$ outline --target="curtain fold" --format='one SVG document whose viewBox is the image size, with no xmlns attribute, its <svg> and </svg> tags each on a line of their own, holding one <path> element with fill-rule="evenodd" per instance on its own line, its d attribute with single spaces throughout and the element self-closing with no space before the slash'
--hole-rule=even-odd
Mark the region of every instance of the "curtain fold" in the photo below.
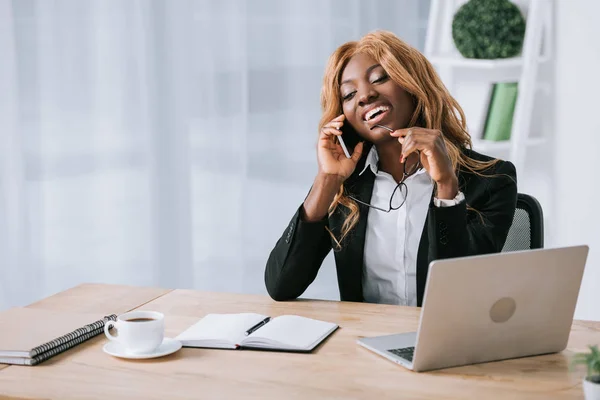
<svg viewBox="0 0 600 400">
<path fill-rule="evenodd" d="M 422 49 L 429 1 L 415 0 L 297 0 L 289 1 L 267 0 L 132 0 L 0 0 L 0 309 L 25 304 L 83 282 L 99 282 L 264 293 L 263 270 L 269 252 L 309 188 L 316 171 L 316 146 L 320 86 L 327 57 L 338 46 L 376 28 L 389 30 Z M 316 282 L 305 295 L 313 297 L 338 298 L 333 260 L 327 260 Z"/>
<path fill-rule="evenodd" d="M 0 0 L 0 48 L 5 56 L 0 64 L 0 98 L 0 254 L 2 261 L 2 276 L 0 280 L 0 304 L 6 303 L 12 298 L 16 297 L 18 288 L 30 295 L 31 289 L 19 270 L 19 266 L 27 267 L 31 265 L 23 258 L 27 253 L 25 247 L 27 242 L 26 231 L 27 227 L 24 180 L 23 146 L 18 133 L 19 129 L 19 120 L 17 77 L 17 67 L 15 51 L 15 42 L 12 5 L 9 0 Z"/>
</svg>

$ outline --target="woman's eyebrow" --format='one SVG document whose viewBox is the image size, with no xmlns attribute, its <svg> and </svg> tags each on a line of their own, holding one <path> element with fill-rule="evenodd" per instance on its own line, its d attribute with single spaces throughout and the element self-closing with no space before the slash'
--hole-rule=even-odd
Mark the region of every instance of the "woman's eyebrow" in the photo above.
<svg viewBox="0 0 600 400">
<path fill-rule="evenodd" d="M 375 64 L 367 68 L 365 75 L 367 75 L 374 69 L 381 66 L 380 64 Z M 351 83 L 354 79 L 350 78 L 341 82 L 340 86 L 347 83 Z"/>
</svg>

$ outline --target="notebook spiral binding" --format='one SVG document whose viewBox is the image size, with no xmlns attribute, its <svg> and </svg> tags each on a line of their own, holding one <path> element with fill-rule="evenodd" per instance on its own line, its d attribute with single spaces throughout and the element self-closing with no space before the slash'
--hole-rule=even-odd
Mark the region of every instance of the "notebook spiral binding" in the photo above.
<svg viewBox="0 0 600 400">
<path fill-rule="evenodd" d="M 56 347 L 28 360 L 27 365 L 35 366 L 36 365 L 79 344 L 84 342 L 93 337 L 103 333 L 104 329 L 101 328 L 94 331 L 89 332 L 70 341 Z"/>
<path fill-rule="evenodd" d="M 39 356 L 44 356 L 44 358 L 36 364 L 44 360 L 86 340 L 103 332 L 105 323 L 109 321 L 116 321 L 117 317 L 114 313 L 113 315 L 106 316 L 102 319 L 86 325 L 73 331 L 32 349 L 31 353 L 31 357 L 34 361 Z M 53 354 L 46 358 L 45 356 L 52 351 Z"/>
</svg>

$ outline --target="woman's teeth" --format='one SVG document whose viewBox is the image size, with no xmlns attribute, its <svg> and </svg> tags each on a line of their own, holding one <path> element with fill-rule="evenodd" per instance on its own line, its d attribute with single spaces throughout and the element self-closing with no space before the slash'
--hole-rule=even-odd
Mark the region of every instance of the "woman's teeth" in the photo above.
<svg viewBox="0 0 600 400">
<path fill-rule="evenodd" d="M 369 111 L 365 116 L 365 121 L 369 121 L 370 120 L 380 113 L 389 110 L 389 107 L 385 106 L 379 106 Z"/>
</svg>

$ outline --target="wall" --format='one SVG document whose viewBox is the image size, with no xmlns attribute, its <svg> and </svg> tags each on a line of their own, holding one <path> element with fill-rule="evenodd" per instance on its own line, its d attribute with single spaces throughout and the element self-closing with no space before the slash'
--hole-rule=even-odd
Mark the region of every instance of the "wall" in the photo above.
<svg viewBox="0 0 600 400">
<path fill-rule="evenodd" d="M 600 114 L 598 96 L 600 92 L 600 47 L 597 41 L 600 36 L 600 25 L 597 20 L 600 13 L 600 2 L 588 0 L 557 0 L 556 24 L 555 105 L 554 155 L 556 160 L 553 171 L 554 177 L 555 212 L 552 218 L 555 225 L 553 231 L 553 245 L 589 244 L 590 251 L 576 312 L 576 318 L 600 320 L 600 215 L 597 211 L 600 197 L 600 189 L 597 177 L 600 141 Z"/>
</svg>

